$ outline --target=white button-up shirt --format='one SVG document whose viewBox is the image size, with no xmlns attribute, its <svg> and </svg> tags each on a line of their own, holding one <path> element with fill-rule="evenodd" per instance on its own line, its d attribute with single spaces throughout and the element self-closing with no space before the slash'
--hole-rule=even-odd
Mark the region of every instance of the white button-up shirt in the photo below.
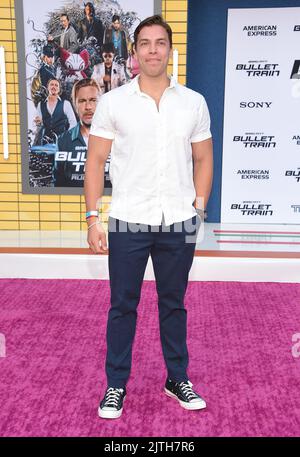
<svg viewBox="0 0 300 457">
<path fill-rule="evenodd" d="M 170 85 L 162 95 L 158 109 L 155 100 L 141 91 L 137 76 L 130 83 L 115 89 L 102 96 L 97 106 L 93 119 L 90 134 L 104 138 L 113 140 L 111 153 L 110 174 L 113 189 L 109 216 L 125 221 L 151 225 L 161 225 L 163 218 L 166 225 L 184 221 L 194 216 L 196 212 L 193 203 L 196 197 L 193 179 L 193 163 L 191 143 L 203 141 L 211 137 L 210 128 L 210 118 L 206 102 L 202 95 L 177 83 L 171 78 Z"/>
</svg>

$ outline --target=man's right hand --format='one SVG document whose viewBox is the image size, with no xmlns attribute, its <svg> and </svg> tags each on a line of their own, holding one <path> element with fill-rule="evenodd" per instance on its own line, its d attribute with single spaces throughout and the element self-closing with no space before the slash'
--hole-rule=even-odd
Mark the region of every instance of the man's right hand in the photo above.
<svg viewBox="0 0 300 457">
<path fill-rule="evenodd" d="M 34 121 L 37 126 L 41 126 L 42 124 L 42 118 L 38 116 L 37 115 L 34 119 Z"/>
<path fill-rule="evenodd" d="M 87 239 L 89 246 L 90 250 L 95 254 L 107 254 L 108 250 L 107 245 L 107 239 L 106 234 L 101 224 L 97 223 L 92 227 L 88 230 L 88 234 Z M 89 224 L 90 225 L 95 222 L 94 221 Z"/>
</svg>

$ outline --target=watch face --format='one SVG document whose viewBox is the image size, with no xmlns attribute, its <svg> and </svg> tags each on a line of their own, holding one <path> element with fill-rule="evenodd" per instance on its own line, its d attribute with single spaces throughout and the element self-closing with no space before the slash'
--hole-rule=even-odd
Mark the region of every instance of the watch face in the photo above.
<svg viewBox="0 0 300 457">
<path fill-rule="evenodd" d="M 198 216 L 203 220 L 205 220 L 207 218 L 207 214 L 206 210 L 201 209 L 197 208 L 195 208 Z"/>
</svg>

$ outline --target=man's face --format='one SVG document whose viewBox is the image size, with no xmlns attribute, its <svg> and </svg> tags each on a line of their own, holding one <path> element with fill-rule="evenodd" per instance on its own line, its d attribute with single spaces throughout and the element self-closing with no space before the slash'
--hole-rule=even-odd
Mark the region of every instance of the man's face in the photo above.
<svg viewBox="0 0 300 457">
<path fill-rule="evenodd" d="M 115 31 L 118 31 L 119 30 L 121 25 L 119 20 L 117 20 L 113 22 L 112 25 Z"/>
<path fill-rule="evenodd" d="M 60 19 L 61 27 L 62 25 L 63 29 L 66 29 L 69 25 L 69 21 L 66 16 L 62 16 Z"/>
<path fill-rule="evenodd" d="M 58 96 L 60 91 L 60 85 L 58 81 L 54 80 L 50 80 L 48 84 L 48 91 L 49 95 L 54 96 Z"/>
<path fill-rule="evenodd" d="M 102 55 L 104 63 L 107 68 L 110 68 L 112 65 L 114 57 L 114 53 L 112 52 L 103 52 Z"/>
<path fill-rule="evenodd" d="M 44 62 L 48 65 L 50 66 L 53 65 L 54 58 L 52 57 L 46 56 L 45 54 L 44 58 Z"/>
<path fill-rule="evenodd" d="M 96 87 L 88 86 L 80 88 L 77 94 L 76 103 L 76 109 L 80 120 L 85 126 L 90 127 L 92 122 L 93 116 L 96 109 L 97 102 L 99 93 Z"/>
<path fill-rule="evenodd" d="M 162 26 L 159 25 L 145 26 L 139 33 L 135 50 L 135 54 L 139 64 L 140 69 L 140 73 L 152 77 L 157 77 L 167 72 L 167 67 L 171 51 L 171 49 L 167 32 Z"/>
<path fill-rule="evenodd" d="M 85 8 L 85 12 L 86 16 L 90 16 L 91 14 L 91 9 L 90 5 L 87 5 Z"/>
</svg>

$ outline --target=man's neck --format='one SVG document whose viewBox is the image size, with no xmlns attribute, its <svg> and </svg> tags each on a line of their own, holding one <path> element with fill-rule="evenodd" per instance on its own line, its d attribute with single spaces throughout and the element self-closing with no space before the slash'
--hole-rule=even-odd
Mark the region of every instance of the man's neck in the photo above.
<svg viewBox="0 0 300 457">
<path fill-rule="evenodd" d="M 57 102 L 58 98 L 56 95 L 52 96 L 54 95 L 49 95 L 48 98 L 48 103 L 53 104 Z"/>
<path fill-rule="evenodd" d="M 155 98 L 160 95 L 162 95 L 165 90 L 170 84 L 170 80 L 167 74 L 167 73 L 161 75 L 157 77 L 149 77 L 141 73 L 139 77 L 139 82 L 140 90 L 145 93 Z"/>
<path fill-rule="evenodd" d="M 80 125 L 80 132 L 83 137 L 88 137 L 90 131 L 90 127 L 92 126 L 88 126 L 82 123 Z"/>
</svg>

